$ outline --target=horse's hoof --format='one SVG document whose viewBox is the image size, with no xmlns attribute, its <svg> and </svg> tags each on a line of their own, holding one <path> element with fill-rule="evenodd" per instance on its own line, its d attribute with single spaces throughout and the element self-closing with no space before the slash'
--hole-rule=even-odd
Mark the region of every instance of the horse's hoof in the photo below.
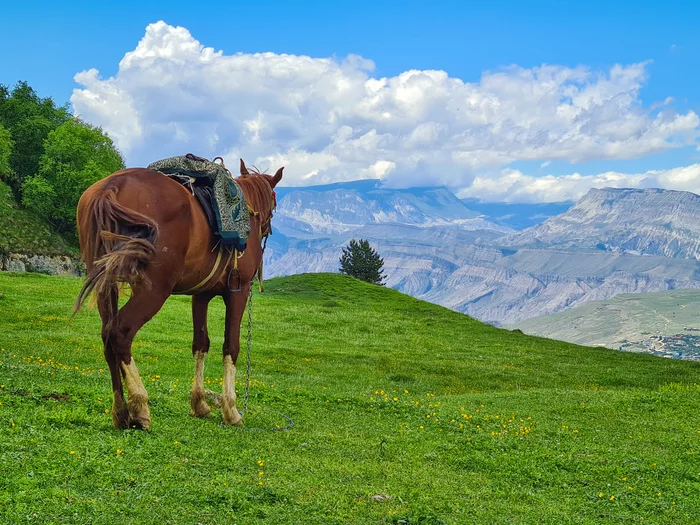
<svg viewBox="0 0 700 525">
<path fill-rule="evenodd" d="M 130 417 L 129 422 L 129 428 L 148 431 L 150 428 L 150 418 L 134 417 Z"/>
<path fill-rule="evenodd" d="M 190 416 L 202 418 L 207 418 L 210 414 L 211 410 L 209 406 L 205 400 L 205 394 L 200 391 L 192 391 L 190 394 L 190 403 L 191 409 Z"/>
<path fill-rule="evenodd" d="M 227 410 L 223 410 L 223 421 L 224 425 L 242 426 L 243 424 L 242 416 L 240 414 L 236 409 L 231 410 L 233 411 Z"/>
<path fill-rule="evenodd" d="M 123 412 L 119 412 L 112 410 L 112 421 L 115 428 L 119 430 L 123 430 L 129 428 L 129 416 L 128 411 L 124 410 Z"/>
<path fill-rule="evenodd" d="M 128 418 L 124 419 L 113 418 L 113 425 L 115 429 L 120 430 L 124 430 L 129 428 L 129 422 Z"/>
<path fill-rule="evenodd" d="M 189 415 L 193 417 L 206 418 L 210 416 L 211 410 L 209 406 L 205 402 L 196 408 L 191 411 Z"/>
<path fill-rule="evenodd" d="M 125 401 L 115 393 L 111 413 L 113 425 L 116 429 L 123 430 L 129 428 L 129 412 Z"/>
</svg>

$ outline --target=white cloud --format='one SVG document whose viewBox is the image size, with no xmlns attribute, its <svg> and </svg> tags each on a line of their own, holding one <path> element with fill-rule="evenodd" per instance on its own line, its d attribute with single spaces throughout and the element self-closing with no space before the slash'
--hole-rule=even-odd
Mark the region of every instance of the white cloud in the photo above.
<svg viewBox="0 0 700 525">
<path fill-rule="evenodd" d="M 527 176 L 518 170 L 506 169 L 501 171 L 500 175 L 493 177 L 476 177 L 470 187 L 460 192 L 459 197 L 477 197 L 487 201 L 498 202 L 552 202 L 575 201 L 581 198 L 591 188 L 611 187 L 616 188 L 645 188 L 658 187 L 700 194 L 700 163 L 668 170 L 653 170 L 642 173 L 631 174 L 615 172 L 608 172 L 596 175 L 584 176 L 578 173 L 560 176 L 549 175 L 540 177 Z"/>
<path fill-rule="evenodd" d="M 474 175 L 487 169 L 497 173 L 515 160 L 538 160 L 544 168 L 551 161 L 581 162 L 596 159 L 629 159 L 697 142 L 700 120 L 692 110 L 682 115 L 669 108 L 670 100 L 644 108 L 638 94 L 647 77 L 647 63 L 614 66 L 608 72 L 548 65 L 527 69 L 515 66 L 484 74 L 478 83 L 467 83 L 442 71 L 410 70 L 393 77 L 373 78 L 374 63 L 354 55 L 342 60 L 270 53 L 228 54 L 200 44 L 186 29 L 159 22 L 149 25 L 137 48 L 125 54 L 114 77 L 102 79 L 94 68 L 77 74 L 74 80 L 83 87 L 75 90 L 71 99 L 77 114 L 108 131 L 126 156 L 129 165 L 143 165 L 163 157 L 190 152 L 211 158 L 223 154 L 228 164 L 235 165 L 239 156 L 263 169 L 285 165 L 285 184 L 304 185 L 373 176 L 384 178 L 390 185 L 446 184 L 454 188 L 487 187 Z"/>
<path fill-rule="evenodd" d="M 395 170 L 396 166 L 394 162 L 383 160 L 379 160 L 367 169 L 361 170 L 360 175 L 361 180 L 365 178 L 372 179 L 385 179 L 391 172 Z"/>
</svg>

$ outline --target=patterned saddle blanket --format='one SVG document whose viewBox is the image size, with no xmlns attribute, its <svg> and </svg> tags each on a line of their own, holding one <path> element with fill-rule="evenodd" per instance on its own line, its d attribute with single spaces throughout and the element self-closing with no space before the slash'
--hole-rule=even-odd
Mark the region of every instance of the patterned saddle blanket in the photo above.
<svg viewBox="0 0 700 525">
<path fill-rule="evenodd" d="M 149 164 L 146 168 L 154 170 L 174 179 L 190 189 L 202 206 L 214 231 L 220 238 L 222 245 L 241 252 L 245 250 L 247 239 L 250 233 L 250 215 L 243 191 L 230 174 L 221 164 L 190 154 L 183 156 L 177 156 L 164 159 Z"/>
</svg>

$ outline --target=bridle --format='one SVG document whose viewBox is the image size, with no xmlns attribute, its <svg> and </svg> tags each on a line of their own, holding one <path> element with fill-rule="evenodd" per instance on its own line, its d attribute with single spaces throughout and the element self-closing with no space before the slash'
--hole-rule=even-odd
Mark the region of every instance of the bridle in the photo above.
<svg viewBox="0 0 700 525">
<path fill-rule="evenodd" d="M 271 203 L 272 201 L 269 217 L 260 223 L 260 228 L 259 232 L 262 245 L 262 252 L 264 253 L 269 235 L 273 234 L 271 223 L 277 203 L 276 197 L 276 193 L 269 183 L 264 179 L 271 192 Z M 247 206 L 252 217 L 261 215 L 259 211 L 256 211 L 249 205 Z"/>
<path fill-rule="evenodd" d="M 277 203 L 276 197 L 276 193 L 267 179 L 263 178 L 271 193 L 271 205 L 269 215 L 264 221 L 261 221 L 259 233 L 261 241 L 261 255 L 260 264 L 256 273 L 258 277 L 260 291 L 263 292 L 263 268 L 264 254 L 266 247 L 268 238 L 273 232 L 271 223 Z M 251 217 L 260 216 L 260 212 L 254 210 L 248 203 L 248 207 Z M 262 174 L 258 174 L 260 177 Z"/>
<path fill-rule="evenodd" d="M 261 239 L 263 239 L 266 246 L 268 236 L 273 233 L 271 223 L 277 203 L 276 196 L 276 192 L 271 187 L 272 204 L 269 218 L 265 222 L 261 223 Z M 264 245 L 263 247 L 263 253 L 264 251 Z"/>
</svg>

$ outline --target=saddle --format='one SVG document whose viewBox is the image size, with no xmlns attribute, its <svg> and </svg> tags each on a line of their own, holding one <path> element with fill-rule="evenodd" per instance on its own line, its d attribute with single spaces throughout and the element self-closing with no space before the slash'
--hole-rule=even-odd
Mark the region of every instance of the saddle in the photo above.
<svg viewBox="0 0 700 525">
<path fill-rule="evenodd" d="M 181 184 L 189 190 L 201 205 L 212 230 L 219 238 L 222 246 L 241 252 L 245 251 L 247 239 L 250 234 L 250 215 L 243 191 L 223 164 L 223 158 L 221 164 L 189 153 L 185 155 L 166 158 L 149 164 L 147 168 L 158 172 Z"/>
</svg>

